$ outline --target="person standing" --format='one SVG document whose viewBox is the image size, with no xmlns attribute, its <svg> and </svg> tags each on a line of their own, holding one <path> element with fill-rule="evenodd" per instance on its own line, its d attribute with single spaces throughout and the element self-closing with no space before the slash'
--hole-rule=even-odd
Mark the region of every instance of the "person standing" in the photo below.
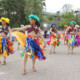
<svg viewBox="0 0 80 80">
<path fill-rule="evenodd" d="M 9 25 L 10 20 L 7 18 L 2 17 L 0 21 L 2 25 L 0 27 L 0 57 L 4 57 L 3 65 L 4 64 L 5 66 L 6 62 L 6 57 L 9 56 L 11 55 L 9 54 L 13 54 L 13 46 L 12 48 L 13 44 L 11 41 L 12 41 L 11 30 L 10 26 Z M 9 39 L 7 37 L 8 31 L 10 35 L 10 42 Z M 1 60 L 0 62 L 1 64 Z"/>
<path fill-rule="evenodd" d="M 53 23 L 50 25 L 51 29 L 50 30 L 51 34 L 49 40 L 48 42 L 47 40 L 47 44 L 52 46 L 50 50 L 50 54 L 52 53 L 52 49 L 54 54 L 55 53 L 55 49 L 57 45 L 58 47 L 60 43 L 60 34 L 58 32 L 58 28 L 56 24 L 57 23 Z"/>
<path fill-rule="evenodd" d="M 46 47 L 46 43 L 41 33 L 40 25 L 39 20 L 39 19 L 36 15 L 32 14 L 29 16 L 30 25 L 27 26 L 27 25 L 22 28 L 14 28 L 11 30 L 15 31 L 19 30 L 18 31 L 24 30 L 28 32 L 27 37 L 25 34 L 18 32 L 13 32 L 13 35 L 15 35 L 20 43 L 22 46 L 23 50 L 21 55 L 24 55 L 24 59 L 23 70 L 23 75 L 27 74 L 26 73 L 26 64 L 28 56 L 32 59 L 33 64 L 32 68 L 34 72 L 36 71 L 35 66 L 35 60 L 37 59 L 41 60 L 45 60 L 46 58 L 44 55 L 44 47 Z M 41 45 L 39 41 L 39 38 L 36 36 L 39 34 L 44 43 L 44 46 Z M 18 37 L 17 35 L 18 33 Z"/>
</svg>

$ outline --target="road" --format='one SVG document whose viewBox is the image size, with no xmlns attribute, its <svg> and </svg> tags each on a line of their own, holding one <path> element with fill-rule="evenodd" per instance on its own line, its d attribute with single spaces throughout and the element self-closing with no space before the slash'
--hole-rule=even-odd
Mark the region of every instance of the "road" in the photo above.
<svg viewBox="0 0 80 80">
<path fill-rule="evenodd" d="M 19 50 L 15 50 L 17 49 L 17 45 L 15 42 L 14 47 L 15 53 L 12 55 L 8 57 L 7 58 L 7 64 L 5 65 L 0 64 L 0 80 L 80 80 L 80 47 L 76 48 L 75 48 L 73 56 L 72 54 L 68 55 L 67 54 L 67 46 L 62 43 L 61 44 L 60 46 L 56 48 L 56 54 L 49 54 L 50 46 L 48 46 L 47 45 L 45 54 L 47 58 L 45 61 L 42 61 L 36 60 L 36 66 L 37 72 L 33 72 L 32 69 L 32 63 L 31 59 L 28 59 L 27 66 L 26 65 L 27 73 L 24 77 L 22 74 L 22 70 L 23 60 L 19 54 L 21 48 L 21 46 Z M 4 58 L 1 58 L 1 62 L 3 59 Z"/>
</svg>

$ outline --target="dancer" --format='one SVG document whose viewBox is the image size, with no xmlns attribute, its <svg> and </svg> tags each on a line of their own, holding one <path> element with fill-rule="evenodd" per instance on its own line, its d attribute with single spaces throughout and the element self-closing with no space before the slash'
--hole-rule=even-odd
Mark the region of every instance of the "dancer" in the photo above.
<svg viewBox="0 0 80 80">
<path fill-rule="evenodd" d="M 18 30 L 19 31 L 23 30 L 28 31 L 27 37 L 25 34 L 18 32 L 13 32 L 13 35 L 15 35 L 21 45 L 24 50 L 23 50 L 21 55 L 23 56 L 24 54 L 24 60 L 23 71 L 23 75 L 27 74 L 26 73 L 26 64 L 28 56 L 32 59 L 33 64 L 32 68 L 34 72 L 36 71 L 35 66 L 35 59 L 39 58 L 37 59 L 41 60 L 45 60 L 46 58 L 44 55 L 44 48 L 46 46 L 46 42 L 44 40 L 43 35 L 42 37 L 40 26 L 39 19 L 36 15 L 32 14 L 29 16 L 29 20 L 31 25 L 26 26 L 22 28 L 14 28 L 11 30 L 16 31 Z M 39 41 L 39 38 L 37 37 L 38 33 L 42 39 L 44 43 L 44 47 L 42 45 Z"/>
<path fill-rule="evenodd" d="M 47 44 L 52 46 L 50 52 L 51 55 L 53 49 L 53 54 L 54 52 L 55 54 L 55 50 L 56 46 L 59 46 L 60 42 L 59 38 L 60 40 L 60 34 L 58 32 L 58 26 L 57 28 L 56 23 L 53 23 L 50 25 L 51 29 L 50 28 L 51 35 L 49 41 L 47 41 Z M 53 48 L 54 46 L 54 51 Z"/>
<path fill-rule="evenodd" d="M 75 26 L 75 27 L 77 31 L 76 42 L 78 47 L 79 45 L 80 47 L 80 35 L 79 28 L 80 26 L 78 25 Z"/>
<path fill-rule="evenodd" d="M 79 33 L 79 25 L 76 25 L 75 27 Z"/>
<path fill-rule="evenodd" d="M 72 55 L 73 53 L 74 47 L 77 46 L 78 46 L 78 41 L 76 35 L 77 37 L 78 33 L 75 26 L 76 24 L 76 22 L 75 21 L 71 21 L 70 24 L 70 25 L 66 31 L 68 40 L 68 53 L 67 53 L 69 56 L 69 52 L 70 46 L 72 48 L 71 51 Z"/>
<path fill-rule="evenodd" d="M 66 36 L 66 31 L 68 27 L 69 26 L 65 25 L 64 26 L 65 29 L 63 30 L 64 38 L 64 44 L 66 44 L 68 43 L 68 40 Z M 66 42 L 67 43 L 65 43 L 65 42 Z"/>
<path fill-rule="evenodd" d="M 11 34 L 11 30 L 9 24 L 9 19 L 7 18 L 2 17 L 0 21 L 2 24 L 0 27 L 0 57 L 4 57 L 3 65 L 4 64 L 5 66 L 6 62 L 6 57 L 10 55 L 11 54 L 13 54 L 13 46 L 12 48 L 13 43 L 11 42 L 12 40 Z M 7 35 L 9 31 L 10 37 L 10 41 L 8 40 Z M 1 60 L 0 62 L 1 64 Z"/>
</svg>

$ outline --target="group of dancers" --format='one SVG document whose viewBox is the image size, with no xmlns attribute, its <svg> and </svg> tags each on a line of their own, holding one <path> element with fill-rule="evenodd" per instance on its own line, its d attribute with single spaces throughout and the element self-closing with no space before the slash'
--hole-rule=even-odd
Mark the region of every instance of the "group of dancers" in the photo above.
<svg viewBox="0 0 80 80">
<path fill-rule="evenodd" d="M 59 46 L 61 42 L 60 41 L 61 37 L 64 41 L 66 41 L 67 46 L 68 44 L 68 55 L 69 53 L 69 49 L 71 45 L 72 49 L 72 54 L 73 52 L 74 47 L 79 46 L 80 44 L 80 38 L 78 28 L 75 27 L 76 23 L 75 21 L 71 21 L 70 24 L 69 28 L 67 25 L 66 25 L 64 30 L 62 34 L 59 34 L 57 25 L 55 24 L 57 23 L 52 23 L 50 26 L 50 30 L 51 34 L 49 40 L 46 42 L 45 40 L 41 33 L 40 25 L 39 20 L 40 20 L 36 15 L 32 14 L 29 17 L 30 25 L 26 25 L 26 26 L 19 28 L 21 27 L 17 28 L 13 28 L 11 29 L 9 25 L 10 21 L 8 18 L 6 18 L 2 17 L 0 20 L 0 21 L 2 24 L 0 27 L 0 57 L 4 57 L 3 63 L 5 66 L 6 62 L 6 57 L 9 56 L 9 55 L 14 53 L 13 49 L 12 36 L 13 35 L 14 35 L 22 47 L 22 51 L 20 53 L 21 56 L 24 56 L 24 58 L 23 70 L 22 74 L 25 75 L 26 73 L 26 65 L 27 59 L 29 56 L 32 60 L 32 69 L 35 73 L 36 72 L 35 65 L 35 60 L 37 59 L 41 60 L 45 60 L 46 58 L 44 54 L 45 52 L 46 43 L 47 43 L 47 44 L 52 46 L 50 50 L 50 55 L 52 52 L 52 50 L 54 54 L 55 52 L 56 45 L 57 46 Z M 10 36 L 10 41 L 7 37 L 7 36 L 8 32 Z M 28 33 L 27 35 L 21 31 L 27 31 Z M 1 64 L 1 60 L 0 62 Z"/>
<path fill-rule="evenodd" d="M 70 26 L 65 25 L 64 28 L 66 29 L 63 30 L 63 34 L 61 34 L 63 41 L 64 39 L 64 44 L 66 44 L 68 47 L 68 51 L 67 53 L 69 56 L 70 50 L 71 47 L 71 54 L 73 54 L 73 51 L 75 47 L 79 47 L 80 45 L 80 36 L 79 29 L 79 25 L 76 25 L 78 24 L 74 21 L 71 21 L 70 24 Z M 65 42 L 66 42 L 67 43 L 65 43 Z"/>
</svg>

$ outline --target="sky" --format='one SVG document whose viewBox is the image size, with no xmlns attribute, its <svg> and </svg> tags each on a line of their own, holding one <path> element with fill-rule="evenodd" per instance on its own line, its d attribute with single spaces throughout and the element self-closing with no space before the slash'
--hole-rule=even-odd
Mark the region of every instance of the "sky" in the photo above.
<svg viewBox="0 0 80 80">
<path fill-rule="evenodd" d="M 76 9 L 80 8 L 80 0 L 46 0 L 46 10 L 47 12 L 51 12 L 56 13 L 56 11 L 61 11 L 63 6 L 63 5 L 67 4 L 71 4 L 72 5 L 74 10 L 78 10 Z"/>
</svg>

